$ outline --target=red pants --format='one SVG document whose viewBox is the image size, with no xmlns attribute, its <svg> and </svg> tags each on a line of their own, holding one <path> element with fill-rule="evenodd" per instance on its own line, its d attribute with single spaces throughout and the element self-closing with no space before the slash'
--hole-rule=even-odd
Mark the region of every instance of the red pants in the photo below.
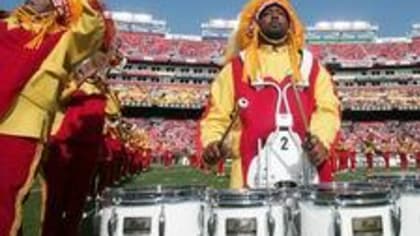
<svg viewBox="0 0 420 236">
<path fill-rule="evenodd" d="M 21 212 L 22 203 L 29 190 L 41 156 L 42 147 L 36 139 L 23 138 L 19 137 L 0 134 L 0 219 L 0 236 L 15 236 L 18 232 L 21 226 L 22 217 Z"/>
<path fill-rule="evenodd" d="M 172 156 L 165 154 L 164 157 L 164 166 L 167 168 L 171 166 L 172 166 Z"/>
<path fill-rule="evenodd" d="M 347 152 L 340 152 L 339 155 L 339 170 L 347 170 L 348 168 L 348 161 L 349 157 Z"/>
<path fill-rule="evenodd" d="M 385 164 L 385 169 L 389 169 L 390 167 L 390 161 L 391 153 L 387 152 L 384 152 L 383 155 L 384 160 Z"/>
<path fill-rule="evenodd" d="M 420 152 L 417 152 L 416 155 L 416 168 L 419 169 L 420 169 Z"/>
<path fill-rule="evenodd" d="M 351 171 L 355 171 L 356 167 L 356 152 L 350 152 L 349 155 L 350 161 L 350 165 Z"/>
<path fill-rule="evenodd" d="M 373 153 L 366 153 L 366 157 L 367 165 L 368 169 L 372 169 L 373 167 Z"/>
<path fill-rule="evenodd" d="M 408 161 L 407 154 L 403 153 L 401 153 L 399 154 L 400 160 L 400 166 L 401 170 L 407 170 L 408 168 Z"/>
<path fill-rule="evenodd" d="M 74 236 L 78 235 L 79 225 L 82 217 L 83 209 L 85 205 L 86 198 L 90 190 L 92 180 L 95 173 L 99 151 L 98 145 L 86 144 L 80 143 L 76 144 L 62 143 L 50 145 L 50 155 L 44 167 L 44 171 L 47 185 L 47 190 L 46 213 L 43 228 L 43 236 Z M 63 152 L 66 148 L 68 153 Z"/>
</svg>

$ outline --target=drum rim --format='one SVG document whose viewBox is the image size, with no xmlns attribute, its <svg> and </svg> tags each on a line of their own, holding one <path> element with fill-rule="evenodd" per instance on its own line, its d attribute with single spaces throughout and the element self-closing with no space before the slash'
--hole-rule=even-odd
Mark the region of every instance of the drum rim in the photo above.
<svg viewBox="0 0 420 236">
<path fill-rule="evenodd" d="M 207 187 L 200 185 L 188 185 L 184 186 L 148 186 L 140 188 L 109 188 L 105 190 L 102 196 L 100 201 L 105 205 L 119 205 L 123 206 L 142 205 L 152 205 L 166 203 L 177 203 L 189 201 L 199 201 L 205 199 L 205 192 Z"/>
<path fill-rule="evenodd" d="M 303 195 L 305 200 L 310 201 L 317 205 L 334 205 L 340 207 L 349 207 L 368 206 L 387 205 L 392 201 L 391 194 L 391 189 L 383 185 L 377 185 L 372 183 L 360 182 L 334 182 L 330 183 L 326 183 L 315 185 L 311 185 L 305 189 L 303 189 Z"/>
</svg>

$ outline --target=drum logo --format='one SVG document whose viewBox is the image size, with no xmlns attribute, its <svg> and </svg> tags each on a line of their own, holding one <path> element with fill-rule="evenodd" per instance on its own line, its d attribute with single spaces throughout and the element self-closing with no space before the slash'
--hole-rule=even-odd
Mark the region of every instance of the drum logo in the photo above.
<svg viewBox="0 0 420 236">
<path fill-rule="evenodd" d="M 226 236 L 256 236 L 257 234 L 257 219 L 255 218 L 227 218 L 226 221 Z"/>
<path fill-rule="evenodd" d="M 124 218 L 124 227 L 123 229 L 124 235 L 131 236 L 147 236 L 151 235 L 151 227 L 152 223 L 151 222 L 151 218 L 147 217 L 126 217 L 128 218 Z"/>
<path fill-rule="evenodd" d="M 380 216 L 373 216 L 375 217 L 354 218 L 352 220 L 352 227 L 353 235 L 356 236 L 383 236 L 383 228 L 382 217 Z"/>
</svg>

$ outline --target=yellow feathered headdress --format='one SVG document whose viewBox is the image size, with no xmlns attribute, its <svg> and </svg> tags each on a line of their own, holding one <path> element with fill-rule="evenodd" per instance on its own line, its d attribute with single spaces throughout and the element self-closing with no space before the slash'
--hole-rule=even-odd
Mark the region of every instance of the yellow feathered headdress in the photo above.
<svg viewBox="0 0 420 236">
<path fill-rule="evenodd" d="M 32 25 L 30 24 L 35 21 L 42 26 L 35 29 L 28 29 L 34 31 L 35 36 L 26 46 L 27 48 L 32 49 L 36 49 L 40 46 L 44 39 L 47 34 L 63 30 L 71 25 L 76 23 L 82 15 L 83 7 L 83 0 L 51 0 L 51 4 L 52 4 L 55 10 L 53 11 L 39 14 L 33 9 L 28 6 L 20 7 L 15 10 L 12 15 L 16 17 L 20 23 L 27 25 Z M 97 5 L 96 0 L 89 0 L 89 4 L 91 2 Z"/>
<path fill-rule="evenodd" d="M 257 52 L 259 45 L 259 32 L 260 30 L 256 22 L 256 15 L 264 8 L 272 4 L 278 4 L 286 10 L 289 16 L 290 22 L 290 28 L 285 43 L 288 49 L 293 72 L 293 77 L 295 81 L 299 81 L 301 77 L 299 70 L 299 50 L 304 47 L 304 28 L 294 9 L 289 0 L 251 0 L 245 6 L 239 17 L 239 23 L 237 28 L 233 33 L 228 43 L 225 56 L 225 63 L 228 63 L 232 59 L 237 56 L 240 51 L 245 51 L 244 66 L 244 80 L 250 79 L 254 80 L 257 78 L 260 65 L 258 58 Z"/>
</svg>

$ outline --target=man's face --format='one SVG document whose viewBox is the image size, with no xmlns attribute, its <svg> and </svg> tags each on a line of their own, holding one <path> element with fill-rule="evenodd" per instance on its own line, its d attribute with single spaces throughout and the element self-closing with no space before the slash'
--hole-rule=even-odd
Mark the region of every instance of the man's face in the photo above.
<svg viewBox="0 0 420 236">
<path fill-rule="evenodd" d="M 261 29 L 263 33 L 271 39 L 277 40 L 282 38 L 286 35 L 290 25 L 288 14 L 285 9 L 280 6 L 276 4 L 273 4 L 262 11 L 257 20 L 257 22 Z"/>
<path fill-rule="evenodd" d="M 50 0 L 26 0 L 25 3 L 25 5 L 29 6 L 33 9 L 39 13 L 43 13 L 49 11 L 53 9 L 53 6 Z"/>
</svg>

